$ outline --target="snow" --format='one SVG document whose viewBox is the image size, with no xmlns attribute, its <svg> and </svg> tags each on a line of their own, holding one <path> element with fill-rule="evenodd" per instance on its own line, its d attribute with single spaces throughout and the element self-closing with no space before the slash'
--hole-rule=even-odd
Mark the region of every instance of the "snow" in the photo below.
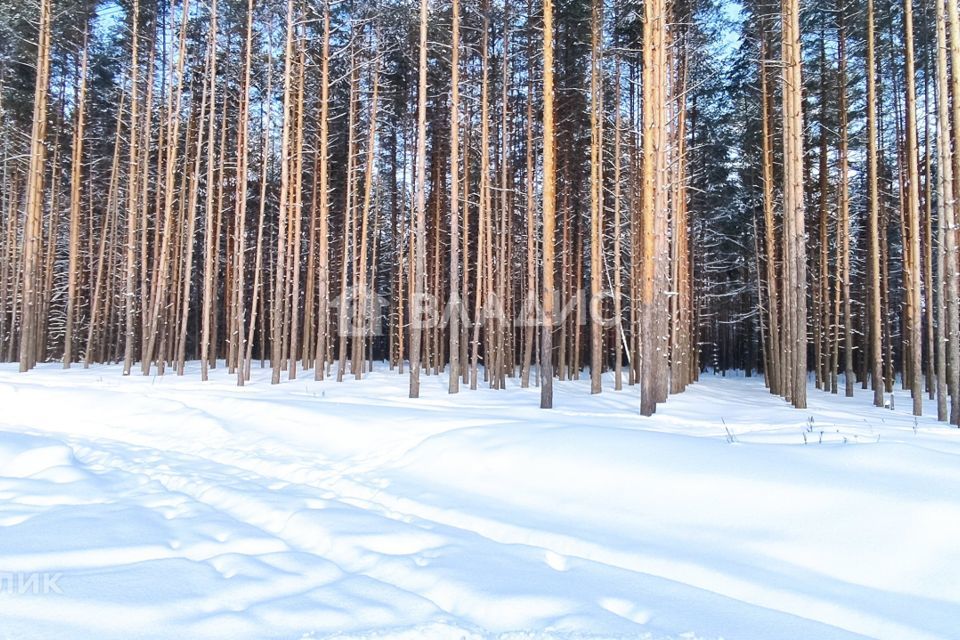
<svg viewBox="0 0 960 640">
<path fill-rule="evenodd" d="M 203 384 L 194 365 L 185 376 L 123 377 L 117 366 L 64 370 L 52 363 L 24 375 L 0 364 L 0 638 L 328 638 L 563 638 L 732 639 L 960 638 L 960 430 L 908 414 L 907 393 L 897 390 L 896 411 L 872 407 L 869 390 L 848 399 L 810 390 L 808 410 L 795 410 L 766 392 L 758 378 L 708 376 L 662 406 L 653 418 L 639 418 L 636 388 L 590 396 L 588 380 L 555 384 L 555 410 L 540 411 L 538 389 L 478 390 L 447 396 L 445 377 L 424 377 L 420 400 L 407 399 L 407 378 L 382 368 L 360 380 L 313 382 L 311 371 L 275 387 L 260 369 L 244 389 L 220 366 Z"/>
</svg>

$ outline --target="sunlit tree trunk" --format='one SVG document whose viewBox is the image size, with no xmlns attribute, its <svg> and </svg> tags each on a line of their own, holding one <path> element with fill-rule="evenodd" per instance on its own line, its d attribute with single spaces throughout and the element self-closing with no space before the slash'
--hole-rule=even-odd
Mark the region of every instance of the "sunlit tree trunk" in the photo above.
<svg viewBox="0 0 960 640">
<path fill-rule="evenodd" d="M 603 207 L 603 129 L 602 42 L 603 0 L 593 0 L 591 16 L 591 70 L 590 93 L 591 107 L 590 112 L 591 134 L 590 181 L 591 226 L 590 283 L 591 296 L 589 321 L 591 325 L 591 393 L 596 394 L 602 391 L 601 373 L 602 363 L 602 327 L 600 321 L 602 314 L 601 295 Z"/>
<path fill-rule="evenodd" d="M 319 178 L 318 182 L 319 214 L 319 254 L 317 258 L 318 270 L 318 306 L 317 331 L 314 376 L 316 380 L 323 380 L 328 356 L 327 352 L 329 305 L 329 220 L 328 167 L 329 145 L 329 89 L 330 3 L 325 1 L 323 16 L 323 32 L 320 85 L 321 83 L 319 159 Z"/>
<path fill-rule="evenodd" d="M 137 241 L 138 221 L 137 213 L 139 204 L 138 188 L 139 149 L 137 144 L 139 137 L 139 90 L 139 0 L 134 0 L 131 15 L 130 105 L 129 130 L 129 159 L 127 177 L 127 232 L 125 278 L 125 320 L 124 375 L 129 375 L 132 367 L 135 334 L 134 319 L 136 300 L 135 279 L 137 270 L 135 249 Z"/>
<path fill-rule="evenodd" d="M 653 0 L 644 5 L 643 78 L 643 154 L 641 206 L 642 262 L 640 278 L 641 386 L 640 414 L 646 416 L 652 415 L 661 396 L 661 389 L 666 383 L 666 370 L 664 366 L 666 336 L 661 335 L 661 322 L 657 312 L 665 312 L 662 274 L 666 268 L 664 252 L 668 214 L 664 202 L 666 144 L 663 99 L 665 88 L 666 7 L 663 0 Z"/>
<path fill-rule="evenodd" d="M 553 330 L 554 296 L 555 191 L 556 177 L 554 139 L 553 30 L 553 0 L 543 0 L 543 83 L 544 99 L 543 108 L 543 184 L 542 225 L 543 267 L 542 303 L 543 309 L 540 368 L 541 390 L 541 408 L 553 408 L 552 334 Z"/>
<path fill-rule="evenodd" d="M 409 397 L 419 398 L 423 318 L 423 310 L 426 276 L 425 272 L 426 260 L 425 234 L 426 148 L 427 65 L 428 0 L 420 0 L 419 66 L 417 131 L 414 226 L 414 239 L 412 273 L 413 288 L 410 292 L 411 305 L 410 314 L 410 352 Z"/>
<path fill-rule="evenodd" d="M 271 348 L 272 384 L 279 384 L 283 365 L 285 324 L 284 319 L 284 311 L 287 307 L 285 296 L 287 281 L 287 248 L 291 185 L 291 158 L 290 153 L 292 132 L 293 108 L 293 100 L 294 30 L 294 0 L 286 0 L 286 24 L 283 89 L 281 145 L 281 175 L 277 232 L 277 243 L 271 329 Z"/>
<path fill-rule="evenodd" d="M 253 0 L 248 0 L 246 11 L 247 15 L 242 84 L 240 89 L 239 124 L 237 138 L 237 151 L 238 157 L 234 231 L 235 240 L 234 293 L 234 316 L 236 353 L 235 360 L 230 363 L 231 368 L 236 368 L 237 384 L 243 387 L 246 380 L 245 362 L 246 346 L 246 284 L 245 280 L 246 262 L 246 228 L 249 152 L 249 115 L 251 66 L 253 41 Z"/>
<path fill-rule="evenodd" d="M 906 336 L 905 342 L 909 351 L 905 356 L 905 375 L 908 379 L 913 402 L 913 415 L 922 415 L 922 401 L 921 288 L 921 269 L 919 203 L 919 186 L 916 117 L 916 100 L 912 0 L 904 0 L 905 58 L 905 70 L 906 80 L 905 89 L 906 123 L 905 157 L 907 188 L 905 192 L 905 226 L 907 231 L 904 272 Z"/>
<path fill-rule="evenodd" d="M 296 379 L 298 358 L 298 340 L 300 336 L 300 320 L 302 307 L 300 301 L 300 268 L 302 235 L 304 131 L 304 102 L 305 92 L 304 79 L 306 63 L 305 56 L 305 40 L 302 33 L 302 27 L 298 26 L 295 32 L 295 46 L 297 50 L 297 67 L 296 89 L 293 108 L 293 149 L 289 228 L 290 244 L 288 286 L 290 292 L 288 306 L 290 320 L 286 329 L 285 342 L 287 353 L 288 380 Z"/>
<path fill-rule="evenodd" d="M 460 281 L 459 196 L 459 130 L 460 104 L 459 89 L 460 23 L 459 0 L 452 0 L 451 13 L 451 95 L 450 118 L 450 217 L 449 225 L 450 243 L 449 288 L 449 307 L 451 311 L 449 329 L 449 351 L 450 365 L 449 370 L 448 393 L 454 394 L 459 392 L 460 361 L 460 314 L 463 302 L 459 293 Z"/>
<path fill-rule="evenodd" d="M 945 259 L 959 271 L 958 257 L 960 212 L 957 204 L 960 193 L 960 135 L 960 15 L 956 2 L 944 0 L 946 5 L 946 15 L 949 28 L 950 92 L 952 99 L 952 116 L 954 148 L 953 158 L 954 198 L 952 233 L 947 233 Z M 951 396 L 950 423 L 960 427 L 960 322 L 958 318 L 960 314 L 960 287 L 957 283 L 958 274 L 955 270 L 947 283 L 949 338 L 947 365 L 948 386 Z M 945 123 L 945 110 L 940 112 L 940 120 Z"/>
<path fill-rule="evenodd" d="M 783 0 L 782 10 L 783 70 L 782 75 L 784 123 L 784 256 L 786 279 L 784 290 L 785 300 L 789 302 L 785 307 L 785 315 L 788 328 L 786 349 L 790 363 L 788 382 L 790 389 L 790 400 L 796 408 L 806 408 L 807 364 L 806 347 L 806 259 L 804 219 L 803 133 L 801 54 L 798 0 Z"/>
</svg>

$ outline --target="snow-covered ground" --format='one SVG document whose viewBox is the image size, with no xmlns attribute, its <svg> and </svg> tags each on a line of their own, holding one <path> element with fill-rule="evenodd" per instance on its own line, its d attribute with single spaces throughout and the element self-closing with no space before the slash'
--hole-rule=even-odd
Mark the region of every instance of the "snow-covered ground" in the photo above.
<svg viewBox="0 0 960 640">
<path fill-rule="evenodd" d="M 446 378 L 424 377 L 421 400 L 407 399 L 407 377 L 380 370 L 359 381 L 315 383 L 311 375 L 271 387 L 268 373 L 255 370 L 253 383 L 242 389 L 220 368 L 203 384 L 194 368 L 184 377 L 122 377 L 118 367 L 63 370 L 53 363 L 21 376 L 12 365 L 0 365 L 0 638 L 341 638 L 586 638 L 603 637 L 772 640 L 870 637 L 909 640 L 960 637 L 960 433 L 927 417 L 913 420 L 905 393 L 897 391 L 897 411 L 872 408 L 866 390 L 849 399 L 810 390 L 810 410 L 795 411 L 766 392 L 758 379 L 708 377 L 662 405 L 654 419 L 639 418 L 636 389 L 590 397 L 588 380 L 556 384 L 556 410 L 540 411 L 538 389 L 446 393 Z"/>
</svg>

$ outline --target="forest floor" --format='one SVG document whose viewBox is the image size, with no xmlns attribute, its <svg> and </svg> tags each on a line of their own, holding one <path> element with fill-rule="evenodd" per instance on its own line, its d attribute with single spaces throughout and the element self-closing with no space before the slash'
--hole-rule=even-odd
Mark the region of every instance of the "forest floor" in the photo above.
<svg viewBox="0 0 960 640">
<path fill-rule="evenodd" d="M 194 364 L 184 377 L 124 377 L 115 365 L 65 371 L 52 363 L 22 375 L 14 365 L 0 365 L 0 638 L 112 639 L 155 638 L 597 638 L 602 637 L 771 640 L 875 637 L 917 640 L 960 637 L 960 430 L 909 414 L 908 394 L 896 391 L 896 411 L 874 408 L 867 390 L 850 400 L 810 389 L 809 410 L 795 410 L 766 392 L 760 379 L 708 376 L 662 405 L 654 418 L 640 418 L 635 387 L 590 397 L 588 380 L 557 383 L 554 411 L 538 409 L 539 391 L 508 382 L 508 391 L 483 389 L 447 396 L 445 377 L 424 376 L 421 399 L 409 400 L 406 376 L 379 370 L 358 381 L 316 383 L 309 371 L 298 380 L 271 387 L 268 371 L 255 370 L 253 382 L 241 389 L 221 367 L 203 384 Z"/>
</svg>

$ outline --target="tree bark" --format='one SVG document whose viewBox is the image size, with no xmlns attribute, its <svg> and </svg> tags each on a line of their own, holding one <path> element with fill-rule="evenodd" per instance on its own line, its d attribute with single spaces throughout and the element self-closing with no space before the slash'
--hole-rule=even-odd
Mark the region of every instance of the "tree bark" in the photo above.
<svg viewBox="0 0 960 640">
<path fill-rule="evenodd" d="M 556 169 L 555 164 L 554 99 L 553 0 L 543 0 L 543 136 L 543 216 L 542 237 L 543 255 L 542 302 L 543 308 L 540 371 L 541 387 L 541 408 L 553 408 L 552 334 L 553 330 L 554 295 L 555 199 Z"/>
<path fill-rule="evenodd" d="M 905 223 L 907 234 L 906 258 L 904 267 L 906 342 L 909 348 L 908 361 L 905 356 L 905 374 L 908 378 L 913 402 L 913 415 L 922 415 L 921 308 L 921 266 L 919 212 L 919 187 L 916 118 L 916 98 L 912 0 L 904 0 L 905 58 L 905 103 L 906 107 L 905 156 L 907 188 L 905 194 Z"/>
<path fill-rule="evenodd" d="M 323 380 L 328 356 L 327 352 L 329 307 L 329 196 L 328 192 L 329 130 L 329 97 L 330 81 L 329 77 L 330 15 L 330 3 L 325 1 L 323 13 L 323 30 L 321 68 L 321 83 L 319 159 L 319 179 L 317 188 L 319 201 L 319 254 L 317 258 L 318 270 L 318 304 L 316 350 L 314 366 L 314 380 Z"/>
<path fill-rule="evenodd" d="M 448 393 L 454 394 L 459 392 L 460 363 L 460 322 L 462 303 L 459 292 L 460 283 L 459 194 L 459 128 L 460 108 L 459 87 L 460 23 L 459 0 L 452 0 L 451 49 L 451 95 L 450 118 L 450 217 L 449 224 L 450 246 L 449 285 L 449 307 L 450 311 L 449 338 L 449 370 Z"/>
<path fill-rule="evenodd" d="M 867 26 L 866 61 L 867 106 L 866 110 L 867 122 L 867 158 L 868 254 L 869 267 L 868 271 L 869 283 L 869 354 L 874 406 L 883 407 L 882 334 L 881 278 L 880 257 L 880 222 L 878 176 L 878 150 L 876 77 L 874 9 L 874 0 L 867 0 L 866 17 Z"/>
<path fill-rule="evenodd" d="M 428 0 L 420 0 L 419 64 L 415 197 L 414 244 L 413 287 L 410 293 L 410 353 L 409 398 L 418 398 L 420 391 L 420 380 L 422 333 L 424 321 L 423 310 L 426 276 L 425 272 L 426 262 L 425 232 L 426 150 L 427 62 L 428 30 Z"/>
<path fill-rule="evenodd" d="M 602 0 L 593 0 L 591 16 L 591 78 L 590 85 L 591 107 L 590 111 L 591 133 L 590 183 L 591 223 L 590 286 L 591 295 L 590 308 L 591 340 L 591 393 L 596 394 L 602 391 L 601 371 L 602 367 L 602 328 L 601 324 L 602 310 L 601 298 L 603 186 L 603 131 L 602 127 L 603 111 L 602 61 L 602 36 L 603 4 Z"/>
<path fill-rule="evenodd" d="M 802 78 L 799 15 L 799 0 L 783 0 L 782 12 L 783 32 L 782 38 L 783 54 L 783 69 L 782 74 L 784 113 L 784 234 L 785 248 L 784 257 L 787 275 L 784 293 L 789 303 L 787 307 L 788 343 L 786 347 L 791 365 L 788 380 L 791 401 L 796 408 L 806 408 L 807 368 L 806 337 L 806 258 L 804 220 Z"/>
</svg>

